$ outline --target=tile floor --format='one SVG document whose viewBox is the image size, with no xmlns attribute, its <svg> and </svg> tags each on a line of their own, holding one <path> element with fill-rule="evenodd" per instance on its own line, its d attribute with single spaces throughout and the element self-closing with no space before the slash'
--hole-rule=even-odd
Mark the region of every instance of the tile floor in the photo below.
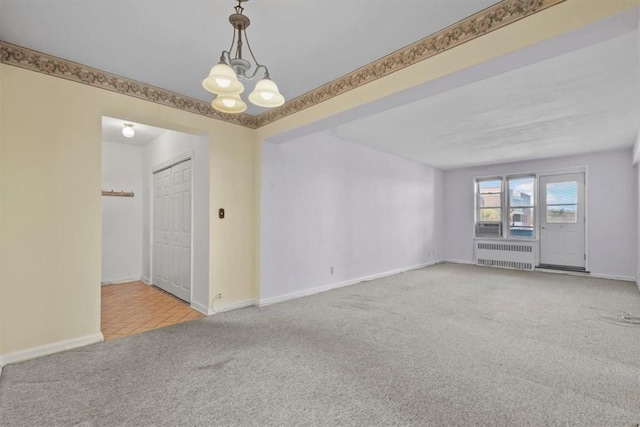
<svg viewBox="0 0 640 427">
<path fill-rule="evenodd" d="M 204 315 L 190 308 L 188 304 L 153 286 L 147 285 L 140 281 L 119 284 L 102 286 L 101 291 L 102 295 L 101 304 L 101 330 L 106 341 L 140 333 L 159 328 L 200 318 Z"/>
</svg>

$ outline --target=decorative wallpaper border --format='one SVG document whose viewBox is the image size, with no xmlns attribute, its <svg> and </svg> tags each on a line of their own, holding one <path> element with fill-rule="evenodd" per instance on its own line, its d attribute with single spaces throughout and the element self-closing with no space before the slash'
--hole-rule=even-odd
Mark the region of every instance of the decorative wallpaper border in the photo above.
<svg viewBox="0 0 640 427">
<path fill-rule="evenodd" d="M 210 103 L 189 97 L 170 91 L 66 60 L 8 43 L 0 40 L 0 62 L 29 70 L 38 72 L 122 94 L 216 119 L 256 129 L 256 117 L 243 114 L 236 115 L 221 113 L 213 109 Z"/>
<path fill-rule="evenodd" d="M 69 61 L 8 43 L 0 40 L 0 62 L 11 65 L 126 95 L 254 129 L 261 127 L 320 103 L 441 53 L 545 9 L 567 0 L 504 0 L 490 7 L 339 78 L 286 102 L 283 106 L 267 111 L 256 116 L 245 114 L 236 115 L 220 113 L 213 109 L 209 103 Z"/>
</svg>

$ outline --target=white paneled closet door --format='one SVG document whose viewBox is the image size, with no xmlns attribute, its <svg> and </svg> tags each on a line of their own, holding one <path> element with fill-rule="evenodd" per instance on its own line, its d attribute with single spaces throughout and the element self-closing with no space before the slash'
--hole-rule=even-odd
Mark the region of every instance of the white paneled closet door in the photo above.
<svg viewBox="0 0 640 427">
<path fill-rule="evenodd" d="M 153 236 L 154 242 L 153 283 L 162 289 L 173 294 L 179 298 L 189 302 L 191 298 L 191 234 L 192 160 L 187 160 L 154 174 L 154 194 L 153 221 L 154 225 Z"/>
</svg>

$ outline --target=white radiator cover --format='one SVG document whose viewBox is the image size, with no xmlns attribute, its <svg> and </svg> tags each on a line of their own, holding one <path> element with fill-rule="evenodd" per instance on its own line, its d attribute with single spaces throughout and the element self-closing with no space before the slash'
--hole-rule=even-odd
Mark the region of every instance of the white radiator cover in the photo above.
<svg viewBox="0 0 640 427">
<path fill-rule="evenodd" d="M 486 241 L 476 241 L 474 245 L 475 259 L 475 263 L 479 265 L 522 270 L 533 270 L 535 266 L 537 250 L 536 242 L 524 242 Z"/>
</svg>

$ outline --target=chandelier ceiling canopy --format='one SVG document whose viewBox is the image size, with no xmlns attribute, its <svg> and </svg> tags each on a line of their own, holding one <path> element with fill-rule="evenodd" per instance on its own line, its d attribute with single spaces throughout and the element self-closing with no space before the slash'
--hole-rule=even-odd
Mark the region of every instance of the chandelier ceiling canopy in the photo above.
<svg viewBox="0 0 640 427">
<path fill-rule="evenodd" d="M 211 106 L 218 111 L 233 114 L 242 113 L 247 109 L 247 105 L 239 95 L 244 92 L 244 86 L 241 80 L 252 80 L 261 72 L 262 79 L 258 81 L 248 98 L 251 103 L 260 107 L 271 108 L 283 105 L 285 101 L 276 84 L 270 78 L 268 68 L 257 61 L 249 43 L 246 31 L 250 24 L 250 19 L 243 12 L 242 3 L 249 0 L 235 0 L 239 2 L 235 9 L 235 13 L 230 15 L 229 20 L 233 28 L 233 36 L 230 49 L 222 51 L 219 63 L 214 66 L 202 84 L 207 91 L 217 95 Z M 249 53 L 249 57 L 253 62 L 243 57 L 243 50 L 245 43 Z"/>
</svg>

